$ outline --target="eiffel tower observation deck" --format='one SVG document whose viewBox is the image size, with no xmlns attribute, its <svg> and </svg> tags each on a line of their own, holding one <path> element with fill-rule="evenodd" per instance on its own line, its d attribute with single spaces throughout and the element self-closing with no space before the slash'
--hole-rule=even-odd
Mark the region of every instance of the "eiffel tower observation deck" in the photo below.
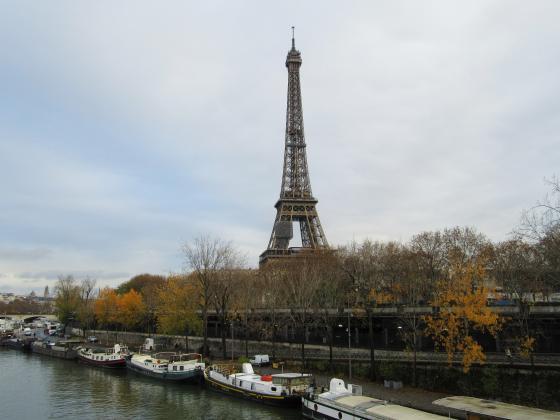
<svg viewBox="0 0 560 420">
<path fill-rule="evenodd" d="M 277 212 L 268 246 L 266 250 L 260 255 L 260 265 L 265 264 L 269 259 L 284 258 L 300 254 L 328 248 L 328 243 L 320 222 L 316 206 L 318 200 L 313 197 L 307 162 L 299 71 L 302 63 L 301 54 L 295 47 L 295 39 L 292 34 L 292 46 L 286 58 L 286 65 L 288 72 L 288 84 L 284 160 L 280 197 L 275 205 Z M 299 222 L 301 237 L 301 247 L 289 247 L 290 241 L 293 237 L 293 222 Z"/>
</svg>

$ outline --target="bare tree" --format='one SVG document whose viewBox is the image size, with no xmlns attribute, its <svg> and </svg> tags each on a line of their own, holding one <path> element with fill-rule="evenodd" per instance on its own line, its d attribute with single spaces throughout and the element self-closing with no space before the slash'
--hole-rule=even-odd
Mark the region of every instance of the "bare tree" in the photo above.
<svg viewBox="0 0 560 420">
<path fill-rule="evenodd" d="M 287 260 L 282 264 L 285 275 L 283 281 L 283 285 L 284 299 L 290 311 L 290 319 L 295 329 L 300 335 L 301 352 L 302 368 L 305 367 L 305 344 L 307 340 L 307 330 L 312 319 L 312 315 L 317 296 L 318 290 L 320 286 L 320 271 L 317 269 L 318 259 L 311 255 L 307 255 L 291 260 Z"/>
<path fill-rule="evenodd" d="M 321 329 L 325 332 L 325 336 L 329 349 L 329 365 L 332 372 L 333 369 L 333 351 L 334 329 L 337 323 L 336 316 L 338 313 L 339 308 L 343 307 L 345 299 L 348 281 L 344 279 L 340 270 L 340 264 L 336 254 L 331 251 L 324 251 L 316 256 L 317 261 L 313 268 L 318 271 L 319 283 L 316 294 L 315 305 L 315 315 Z"/>
<path fill-rule="evenodd" d="M 80 295 L 80 306 L 78 312 L 78 318 L 83 329 L 90 329 L 95 317 L 94 312 L 94 302 L 95 296 L 96 280 L 86 276 L 80 283 L 79 289 Z"/>
<path fill-rule="evenodd" d="M 522 214 L 520 226 L 516 230 L 517 234 L 535 244 L 539 247 L 544 258 L 543 271 L 546 286 L 552 291 L 557 292 L 560 290 L 560 179 L 556 176 L 554 176 L 546 181 L 551 190 L 542 201 L 538 202 L 535 206 L 528 210 L 525 210 Z"/>
<path fill-rule="evenodd" d="M 529 357 L 533 366 L 533 353 L 538 331 L 529 325 L 530 313 L 530 307 L 535 302 L 536 294 L 542 291 L 543 270 L 543 260 L 538 246 L 527 243 L 517 238 L 500 243 L 496 247 L 494 267 L 494 276 L 510 299 L 516 302 L 518 310 L 514 315 L 515 324 L 513 326 L 516 330 L 513 335 L 518 351 L 523 355 Z"/>
<path fill-rule="evenodd" d="M 225 242 L 220 239 L 207 236 L 202 236 L 195 239 L 191 244 L 187 243 L 183 245 L 183 252 L 185 260 L 185 269 L 194 272 L 200 285 L 201 301 L 201 307 L 203 322 L 203 351 L 204 355 L 208 356 L 208 346 L 207 342 L 208 334 L 208 310 L 212 302 L 212 287 L 217 282 L 220 270 L 226 268 L 233 248 L 229 242 Z"/>
<path fill-rule="evenodd" d="M 382 279 L 380 275 L 380 255 L 383 248 L 383 244 L 366 240 L 361 245 L 354 242 L 339 250 L 338 257 L 342 273 L 346 278 L 344 290 L 342 294 L 345 296 L 350 296 L 349 291 L 352 289 L 354 297 L 363 297 L 359 301 L 355 301 L 355 306 L 360 306 L 364 307 L 367 313 L 368 323 L 368 334 L 370 353 L 370 379 L 376 380 L 375 361 L 374 318 L 374 309 L 379 302 L 380 293 L 382 286 Z"/>
<path fill-rule="evenodd" d="M 241 277 L 245 275 L 243 268 L 245 264 L 245 258 L 240 255 L 237 251 L 230 247 L 225 253 L 223 265 L 222 269 L 218 271 L 211 285 L 210 289 L 211 299 L 221 325 L 221 338 L 223 357 L 226 360 L 226 335 L 230 312 L 234 295 L 235 289 L 239 282 Z"/>
<path fill-rule="evenodd" d="M 264 291 L 262 295 L 263 306 L 270 312 L 270 322 L 263 322 L 261 326 L 261 330 L 263 334 L 263 338 L 268 339 L 272 342 L 272 358 L 276 358 L 276 344 L 278 329 L 278 324 L 281 318 L 282 318 L 278 311 L 284 303 L 282 291 L 283 289 L 283 283 L 282 281 L 283 275 L 281 267 L 277 264 L 268 264 L 259 270 L 258 275 L 258 279 L 259 289 Z"/>
</svg>

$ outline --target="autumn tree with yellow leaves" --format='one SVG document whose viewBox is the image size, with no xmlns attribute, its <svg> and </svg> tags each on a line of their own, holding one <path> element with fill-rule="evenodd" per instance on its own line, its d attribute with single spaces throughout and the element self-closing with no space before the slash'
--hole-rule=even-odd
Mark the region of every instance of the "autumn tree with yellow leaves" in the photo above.
<svg viewBox="0 0 560 420">
<path fill-rule="evenodd" d="M 157 288 L 156 306 L 157 328 L 159 333 L 168 334 L 181 334 L 185 336 L 185 342 L 186 348 L 188 351 L 188 334 L 199 334 L 202 329 L 202 322 L 196 311 L 199 307 L 200 293 L 198 282 L 190 276 L 176 275 L 172 275 L 161 285 Z"/>
<path fill-rule="evenodd" d="M 99 295 L 94 305 L 94 310 L 97 321 L 106 328 L 117 323 L 118 321 L 118 304 L 119 298 L 114 289 L 106 287 L 99 292 Z"/>
<path fill-rule="evenodd" d="M 140 324 L 144 317 L 146 306 L 143 302 L 142 295 L 132 288 L 131 290 L 118 298 L 117 303 L 117 322 L 126 329 L 132 329 Z"/>
<path fill-rule="evenodd" d="M 462 355 L 462 362 L 463 370 L 466 374 L 474 363 L 484 363 L 486 358 L 482 346 L 475 340 L 474 333 L 489 333 L 495 336 L 502 326 L 502 319 L 489 308 L 487 300 L 490 290 L 485 286 L 484 281 L 486 277 L 485 262 L 484 258 L 464 260 L 458 259 L 451 262 L 449 278 L 439 281 L 435 296 L 431 304 L 439 310 L 436 314 L 425 317 L 426 325 L 425 333 L 433 339 L 437 348 L 442 348 L 446 351 L 448 362 L 451 364 L 456 354 Z"/>
</svg>

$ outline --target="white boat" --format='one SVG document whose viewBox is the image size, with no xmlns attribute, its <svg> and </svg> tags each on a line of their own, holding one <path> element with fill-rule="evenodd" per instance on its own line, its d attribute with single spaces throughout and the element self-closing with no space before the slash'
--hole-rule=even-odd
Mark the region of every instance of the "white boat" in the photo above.
<svg viewBox="0 0 560 420">
<path fill-rule="evenodd" d="M 168 352 L 160 352 L 152 355 L 148 354 L 134 354 L 126 359 L 126 364 L 129 369 L 144 375 L 164 380 L 179 381 L 201 381 L 203 376 L 203 372 L 205 365 L 202 361 L 202 356 L 197 353 L 184 354 Z"/>
<path fill-rule="evenodd" d="M 467 419 L 528 419 L 551 420 L 560 420 L 560 412 L 556 412 L 535 408 L 505 403 L 500 401 L 495 401 L 466 396 L 453 396 L 445 397 L 432 402 L 434 404 L 443 407 L 460 411 L 464 413 Z"/>
<path fill-rule="evenodd" d="M 131 355 L 127 347 L 116 344 L 111 348 L 81 347 L 77 349 L 77 353 L 79 360 L 85 363 L 96 366 L 110 368 L 126 367 L 126 358 Z"/>
<path fill-rule="evenodd" d="M 312 380 L 312 375 L 299 373 L 287 373 L 267 375 L 263 375 L 255 374 L 250 363 L 242 363 L 242 372 L 238 372 L 235 366 L 231 365 L 214 365 L 207 368 L 204 374 L 206 384 L 216 390 L 243 398 L 249 399 L 268 404 L 284 406 L 299 406 L 301 403 L 301 397 L 305 392 L 309 386 Z"/>
<path fill-rule="evenodd" d="M 343 380 L 332 377 L 328 391 L 318 394 L 311 392 L 306 393 L 302 398 L 302 412 L 303 416 L 310 419 L 363 420 L 381 419 L 386 420 L 419 420 L 446 419 L 447 417 L 437 415 L 366 396 L 362 396 L 361 387 L 351 384 L 346 387 Z"/>
</svg>

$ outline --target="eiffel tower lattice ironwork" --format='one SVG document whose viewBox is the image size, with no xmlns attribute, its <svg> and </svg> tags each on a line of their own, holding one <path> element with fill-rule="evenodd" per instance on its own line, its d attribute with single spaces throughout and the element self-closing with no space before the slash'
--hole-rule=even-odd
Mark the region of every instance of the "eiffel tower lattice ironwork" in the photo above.
<svg viewBox="0 0 560 420">
<path fill-rule="evenodd" d="M 286 58 L 286 66 L 288 70 L 288 82 L 285 145 L 284 162 L 280 197 L 275 206 L 277 213 L 267 250 L 260 255 L 260 265 L 264 264 L 268 259 L 286 257 L 307 250 L 328 249 L 328 243 L 320 222 L 316 206 L 318 200 L 313 197 L 307 163 L 299 70 L 302 63 L 301 54 L 295 47 L 295 40 L 292 35 L 292 47 Z M 301 237 L 302 248 L 289 248 L 289 243 L 293 236 L 293 222 L 299 222 Z"/>
</svg>

